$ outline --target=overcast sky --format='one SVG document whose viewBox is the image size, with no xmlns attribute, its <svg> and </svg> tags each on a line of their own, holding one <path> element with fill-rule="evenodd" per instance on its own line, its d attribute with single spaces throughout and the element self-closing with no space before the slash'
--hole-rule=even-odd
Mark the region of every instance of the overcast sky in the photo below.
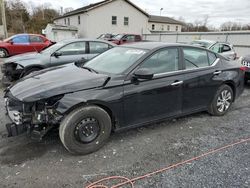
<svg viewBox="0 0 250 188">
<path fill-rule="evenodd" d="M 209 17 L 208 21 L 208 25 L 213 25 L 219 27 L 223 22 L 230 21 L 238 22 L 246 24 L 246 23 L 250 23 L 250 0 L 129 0 L 150 14 L 159 15 L 160 13 L 160 8 L 163 8 L 162 15 L 164 16 L 168 16 L 177 18 L 182 17 L 188 22 L 193 22 L 196 20 L 202 21 L 207 15 Z M 29 5 L 34 4 L 34 5 L 46 3 L 50 3 L 53 8 L 58 9 L 62 6 L 65 8 L 71 7 L 75 9 L 87 5 L 91 3 L 99 2 L 101 0 L 22 0 Z"/>
</svg>

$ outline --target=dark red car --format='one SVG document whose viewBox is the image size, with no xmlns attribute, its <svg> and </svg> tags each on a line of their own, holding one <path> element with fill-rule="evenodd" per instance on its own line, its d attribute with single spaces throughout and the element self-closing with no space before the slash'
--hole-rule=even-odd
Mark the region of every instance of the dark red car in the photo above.
<svg viewBox="0 0 250 188">
<path fill-rule="evenodd" d="M 141 35 L 133 34 L 119 34 L 113 37 L 113 38 L 108 41 L 110 41 L 118 45 L 125 44 L 125 43 L 138 42 L 142 41 L 142 39 Z"/>
<path fill-rule="evenodd" d="M 0 42 L 0 58 L 6 57 L 10 56 L 24 53 L 37 51 L 38 52 L 42 51 L 45 48 L 51 45 L 53 43 L 45 37 L 41 35 L 35 34 L 18 34 L 4 40 L 5 41 Z"/>
</svg>

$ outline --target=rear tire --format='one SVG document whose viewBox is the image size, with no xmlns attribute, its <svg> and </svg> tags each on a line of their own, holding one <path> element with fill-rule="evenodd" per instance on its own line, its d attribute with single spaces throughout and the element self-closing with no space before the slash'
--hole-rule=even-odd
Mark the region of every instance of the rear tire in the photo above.
<svg viewBox="0 0 250 188">
<path fill-rule="evenodd" d="M 69 113 L 63 120 L 60 125 L 59 134 L 61 141 L 64 146 L 70 153 L 75 154 L 88 154 L 98 150 L 103 146 L 108 139 L 110 135 L 112 126 L 111 119 L 109 115 L 106 111 L 99 107 L 94 105 L 92 106 L 87 106 L 78 108 Z"/>
<path fill-rule="evenodd" d="M 0 48 L 0 58 L 5 58 L 9 56 L 8 51 L 6 49 L 2 48 Z"/>
<path fill-rule="evenodd" d="M 244 80 L 244 84 L 247 85 L 248 83 L 248 79 L 246 77 Z"/>
<path fill-rule="evenodd" d="M 211 115 L 218 116 L 222 116 L 226 113 L 227 113 L 231 106 L 232 105 L 234 96 L 232 88 L 230 86 L 223 84 L 225 85 L 220 86 L 215 95 L 213 100 L 210 105 L 208 111 Z"/>
</svg>

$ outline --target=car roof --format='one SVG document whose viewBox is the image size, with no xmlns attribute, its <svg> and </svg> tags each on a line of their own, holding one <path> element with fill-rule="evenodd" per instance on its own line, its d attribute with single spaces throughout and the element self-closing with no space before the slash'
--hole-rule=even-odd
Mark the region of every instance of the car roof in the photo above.
<svg viewBox="0 0 250 188">
<path fill-rule="evenodd" d="M 113 43 L 106 40 L 97 39 L 83 38 L 80 38 L 76 39 L 66 39 L 58 42 L 70 43 L 73 42 L 84 41 L 99 42 L 107 43 L 108 44 L 112 46 L 116 46 L 117 45 Z"/>
<path fill-rule="evenodd" d="M 148 50 L 152 50 L 157 48 L 166 47 L 180 47 L 184 46 L 189 47 L 194 47 L 193 45 L 182 44 L 178 43 L 173 43 L 157 42 L 135 42 L 137 43 L 132 43 L 119 46 L 122 47 L 127 47 L 143 49 Z M 195 47 L 197 48 L 198 48 L 200 47 Z M 203 49 L 202 47 L 201 49 Z"/>
<path fill-rule="evenodd" d="M 195 40 L 193 41 L 201 42 L 214 43 L 216 43 L 216 41 L 208 40 L 203 39 L 199 40 Z"/>
</svg>

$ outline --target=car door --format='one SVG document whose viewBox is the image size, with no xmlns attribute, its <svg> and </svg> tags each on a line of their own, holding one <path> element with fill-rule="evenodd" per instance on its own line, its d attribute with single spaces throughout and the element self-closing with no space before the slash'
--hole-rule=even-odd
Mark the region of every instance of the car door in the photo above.
<svg viewBox="0 0 250 188">
<path fill-rule="evenodd" d="M 214 53 L 201 49 L 189 47 L 183 47 L 183 58 L 184 66 L 185 70 L 183 71 L 183 75 L 185 75 L 184 79 L 183 88 L 183 100 L 182 109 L 183 113 L 190 113 L 190 112 L 207 108 L 213 98 L 218 87 L 220 86 L 221 82 L 219 79 L 216 79 L 219 74 L 222 74 L 219 64 L 219 60 Z"/>
<path fill-rule="evenodd" d="M 78 41 L 74 42 L 67 44 L 61 48 L 56 51 L 57 52 L 52 53 L 51 58 L 51 66 L 55 66 L 65 64 L 83 60 L 88 58 L 86 51 L 86 42 L 84 41 Z"/>
<path fill-rule="evenodd" d="M 9 47 L 10 54 L 14 55 L 19 54 L 30 52 L 34 51 L 32 47 L 30 45 L 29 39 L 28 35 L 17 35 L 12 38 L 10 42 L 11 42 L 11 45 Z"/>
<path fill-rule="evenodd" d="M 90 40 L 88 47 L 89 45 L 88 60 L 93 58 L 98 55 L 106 51 L 112 47 L 110 45 L 103 42 L 97 42 L 95 41 L 91 42 Z"/>
<path fill-rule="evenodd" d="M 39 52 L 46 47 L 46 44 L 45 44 L 43 39 L 39 36 L 33 35 L 29 35 L 29 38 L 30 44 L 34 50 Z"/>
<path fill-rule="evenodd" d="M 154 120 L 173 116 L 181 113 L 182 93 L 182 84 L 183 76 L 178 73 L 179 67 L 179 48 L 166 48 L 156 52 L 153 54 L 139 65 L 136 70 L 141 70 L 146 69 L 152 71 L 154 74 L 153 78 L 149 80 L 138 79 L 130 78 L 124 83 L 124 120 L 125 124 L 134 125 L 147 122 Z"/>
</svg>

